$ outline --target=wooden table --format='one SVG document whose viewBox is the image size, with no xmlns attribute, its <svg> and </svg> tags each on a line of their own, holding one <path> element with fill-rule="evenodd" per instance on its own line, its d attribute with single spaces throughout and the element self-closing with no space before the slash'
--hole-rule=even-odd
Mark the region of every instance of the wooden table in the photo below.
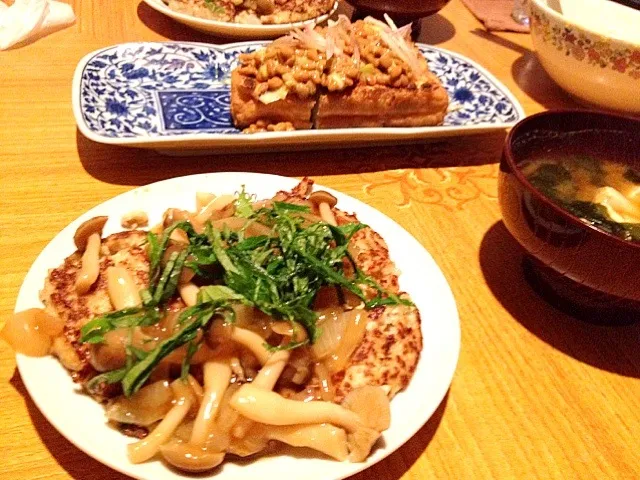
<svg viewBox="0 0 640 480">
<path fill-rule="evenodd" d="M 133 187 L 176 176 L 212 171 L 245 170 L 295 176 L 310 175 L 325 184 L 365 201 L 398 221 L 431 252 L 447 277 L 457 300 L 462 328 L 462 351 L 451 389 L 430 421 L 403 448 L 357 478 L 544 479 L 640 479 L 639 430 L 640 426 L 640 325 L 611 329 L 585 325 L 554 310 L 532 292 L 520 273 L 521 252 L 502 224 L 496 197 L 497 164 L 504 137 L 502 133 L 403 147 L 298 153 L 185 157 L 170 160 L 154 152 L 111 147 L 92 143 L 77 132 L 71 110 L 71 78 L 78 60 L 92 50 L 120 42 L 161 39 L 207 41 L 211 38 L 182 27 L 136 0 L 108 1 L 72 0 L 78 21 L 74 26 L 19 49 L 0 53 L 0 154 L 2 162 L 0 224 L 0 312 L 3 318 L 11 314 L 22 279 L 39 252 L 62 228 L 87 209 Z M 0 347 L 0 477 L 4 479 L 120 479 L 125 477 L 96 462 L 66 441 L 41 415 L 26 392 L 11 351 L 3 342 Z M 488 34 L 458 0 L 453 0 L 440 14 L 424 21 L 421 40 L 457 51 L 484 65 L 509 87 L 530 114 L 549 108 L 577 106 L 548 78 L 537 61 L 527 34 Z"/>
</svg>

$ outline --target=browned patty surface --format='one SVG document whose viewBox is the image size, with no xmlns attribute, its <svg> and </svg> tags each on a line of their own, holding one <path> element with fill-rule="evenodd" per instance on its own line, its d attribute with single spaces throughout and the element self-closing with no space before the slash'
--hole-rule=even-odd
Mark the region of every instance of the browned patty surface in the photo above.
<svg viewBox="0 0 640 480">
<path fill-rule="evenodd" d="M 53 352 L 67 369 L 71 370 L 75 380 L 83 382 L 94 375 L 95 371 L 89 362 L 88 346 L 78 343 L 81 327 L 96 316 L 112 311 L 113 307 L 109 298 L 105 271 L 112 266 L 125 267 L 132 275 L 137 285 L 142 289 L 148 285 L 149 262 L 144 244 L 146 240 L 146 232 L 138 230 L 115 233 L 103 239 L 100 254 L 100 273 L 98 279 L 86 295 L 78 295 L 75 289 L 75 282 L 80 270 L 82 256 L 77 252 L 66 258 L 61 266 L 50 271 L 40 297 L 47 311 L 60 317 L 65 321 L 63 336 L 56 338 L 53 345 Z"/>
<path fill-rule="evenodd" d="M 104 239 L 101 248 L 100 277 L 88 294 L 80 296 L 76 293 L 74 285 L 80 266 L 80 254 L 76 253 L 67 258 L 60 267 L 51 270 L 40 296 L 47 309 L 65 320 L 64 335 L 55 340 L 53 352 L 67 369 L 71 370 L 75 379 L 82 382 L 96 374 L 89 361 L 88 347 L 78 343 L 81 327 L 96 316 L 113 310 L 107 291 L 105 271 L 108 267 L 116 265 L 124 267 L 133 274 L 135 281 L 141 289 L 148 285 L 149 264 L 145 246 L 146 232 L 135 230 L 112 235 Z M 378 307 L 368 312 L 368 321 L 362 343 L 357 347 L 345 368 L 332 376 L 336 390 L 336 401 L 340 401 L 351 389 L 366 385 L 383 386 L 391 397 L 407 386 L 416 368 L 422 347 L 422 339 L 419 313 L 415 307 L 398 305 Z M 398 272 L 389 255 L 387 244 L 377 232 L 368 227 L 354 234 L 350 247 L 350 252 L 361 270 L 372 277 L 383 287 L 393 293 L 399 293 Z M 274 199 L 304 204 L 314 182 L 306 178 L 290 192 L 279 192 Z M 357 220 L 354 215 L 333 209 L 339 223 L 353 222 Z"/>
</svg>

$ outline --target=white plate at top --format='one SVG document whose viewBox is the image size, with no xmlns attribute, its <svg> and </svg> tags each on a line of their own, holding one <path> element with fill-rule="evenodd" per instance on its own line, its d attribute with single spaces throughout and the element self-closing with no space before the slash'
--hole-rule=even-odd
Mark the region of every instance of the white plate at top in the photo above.
<svg viewBox="0 0 640 480">
<path fill-rule="evenodd" d="M 206 19 L 178 12 L 172 9 L 161 0 L 144 0 L 145 3 L 155 10 L 166 15 L 183 24 L 200 31 L 211 34 L 238 39 L 275 38 L 284 35 L 297 28 L 302 28 L 307 24 L 319 24 L 324 22 L 335 12 L 338 7 L 338 1 L 336 1 L 330 11 L 320 16 L 303 21 L 283 24 L 246 24 Z"/>
<path fill-rule="evenodd" d="M 391 427 L 383 433 L 384 442 L 362 463 L 339 462 L 321 457 L 295 457 L 288 454 L 259 458 L 248 463 L 226 462 L 210 476 L 216 480 L 247 480 L 280 478 L 285 471 L 287 480 L 338 480 L 354 474 L 378 462 L 396 450 L 419 430 L 432 415 L 447 392 L 455 370 L 460 348 L 460 328 L 454 297 L 442 273 L 430 255 L 419 242 L 395 222 L 375 209 L 353 198 L 327 188 L 338 200 L 338 208 L 357 213 L 360 220 L 382 234 L 388 243 L 391 257 L 401 272 L 400 287 L 410 294 L 421 314 L 424 345 L 419 364 L 407 389 L 391 401 Z M 147 211 L 152 225 L 161 221 L 162 212 L 169 207 L 195 209 L 195 191 L 206 191 L 220 194 L 238 192 L 242 184 L 259 198 L 269 198 L 277 191 L 291 189 L 298 181 L 289 178 L 255 173 L 215 173 L 176 178 L 141 187 L 113 198 L 82 215 L 63 230 L 47 245 L 31 267 L 20 290 L 15 311 L 42 306 L 38 296 L 49 269 L 59 266 L 65 257 L 74 252 L 73 235 L 80 223 L 94 216 L 109 215 L 105 235 L 121 230 L 119 223 L 122 215 L 134 209 Z M 107 426 L 102 406 L 80 392 L 62 366 L 52 357 L 35 358 L 17 355 L 17 364 L 24 383 L 36 405 L 53 426 L 72 443 L 92 457 L 114 469 L 138 479 L 153 480 L 172 480 L 194 478 L 168 468 L 159 459 L 136 465 L 128 462 L 125 446 L 133 440 Z"/>
</svg>

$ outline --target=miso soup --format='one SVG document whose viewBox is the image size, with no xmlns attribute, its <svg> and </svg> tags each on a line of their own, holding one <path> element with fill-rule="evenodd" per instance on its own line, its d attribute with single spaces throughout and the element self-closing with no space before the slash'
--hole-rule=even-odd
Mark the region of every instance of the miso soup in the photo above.
<svg viewBox="0 0 640 480">
<path fill-rule="evenodd" d="M 586 223 L 630 241 L 640 241 L 640 168 L 588 155 L 563 155 L 540 156 L 521 163 L 521 170 L 530 182 L 539 190 L 557 204 L 581 219 Z"/>
</svg>

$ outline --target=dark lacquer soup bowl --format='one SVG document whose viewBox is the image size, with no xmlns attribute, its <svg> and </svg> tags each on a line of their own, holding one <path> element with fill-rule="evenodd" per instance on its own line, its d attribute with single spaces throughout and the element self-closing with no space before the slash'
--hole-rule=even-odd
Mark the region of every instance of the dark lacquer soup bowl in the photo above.
<svg viewBox="0 0 640 480">
<path fill-rule="evenodd" d="M 451 0 L 346 0 L 359 11 L 365 14 L 376 16 L 381 16 L 385 13 L 389 14 L 392 18 L 411 21 L 434 14 L 444 7 Z"/>
<path fill-rule="evenodd" d="M 416 41 L 420 33 L 422 24 L 419 20 L 424 17 L 432 15 L 436 13 L 446 5 L 451 0 L 347 0 L 355 9 L 352 20 L 362 19 L 368 16 L 372 16 L 384 21 L 384 15 L 388 14 L 399 27 L 412 22 L 412 38 Z"/>
<path fill-rule="evenodd" d="M 628 204 L 630 196 L 640 191 L 640 120 L 617 115 L 585 111 L 550 111 L 531 116 L 518 123 L 508 135 L 501 159 L 499 177 L 499 198 L 504 224 L 524 249 L 523 266 L 526 277 L 537 292 L 557 307 L 578 318 L 605 325 L 628 324 L 640 319 L 640 225 L 629 221 L 626 211 L 623 222 L 611 205 Z M 571 183 L 577 178 L 593 184 L 584 187 L 584 192 Z M 619 199 L 618 190 L 625 191 L 626 198 Z M 592 196 L 603 204 L 589 203 Z M 630 204 L 629 211 L 634 215 L 635 203 Z M 605 182 L 614 182 L 615 190 Z M 607 167 L 606 174 L 602 174 L 603 164 Z M 569 194 L 578 196 L 565 200 Z M 612 222 L 613 215 L 619 222 Z"/>
</svg>

